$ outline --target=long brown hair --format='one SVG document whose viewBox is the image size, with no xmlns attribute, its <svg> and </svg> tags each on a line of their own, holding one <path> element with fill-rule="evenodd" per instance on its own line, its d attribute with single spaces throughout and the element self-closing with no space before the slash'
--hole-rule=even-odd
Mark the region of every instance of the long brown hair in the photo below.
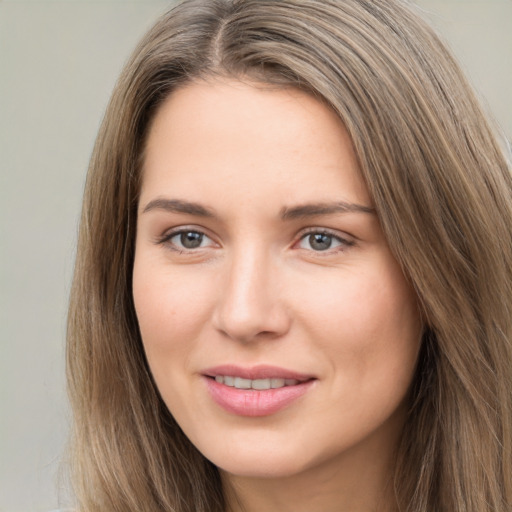
<svg viewBox="0 0 512 512">
<path fill-rule="evenodd" d="M 145 360 L 133 306 L 131 287 L 137 204 L 145 137 L 151 120 L 162 101 L 178 87 L 196 79 L 220 75 L 303 89 L 326 103 L 339 115 L 351 136 L 361 168 L 392 251 L 415 288 L 427 326 L 413 389 L 409 415 L 397 455 L 395 489 L 401 512 L 511 512 L 512 500 L 512 181 L 510 169 L 491 128 L 459 68 L 432 30 L 400 0 L 186 0 L 159 20 L 138 46 L 117 84 L 103 122 L 92 157 L 86 186 L 69 316 L 67 357 L 69 390 L 74 416 L 71 460 L 78 507 L 81 512 L 201 511 L 222 512 L 226 509 L 217 469 L 191 446 L 158 395 Z"/>
</svg>

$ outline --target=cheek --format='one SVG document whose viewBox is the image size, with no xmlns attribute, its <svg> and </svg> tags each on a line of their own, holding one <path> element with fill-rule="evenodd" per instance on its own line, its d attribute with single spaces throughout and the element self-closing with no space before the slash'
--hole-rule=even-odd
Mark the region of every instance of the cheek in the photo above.
<svg viewBox="0 0 512 512">
<path fill-rule="evenodd" d="M 311 337 L 317 346 L 329 358 L 326 363 L 329 389 L 324 401 L 317 403 L 317 414 L 322 414 L 322 410 L 332 410 L 329 422 L 336 426 L 341 421 L 335 408 L 330 405 L 337 402 L 346 413 L 347 428 L 354 429 L 354 434 L 370 431 L 402 409 L 412 382 L 421 340 L 421 323 L 414 294 L 401 275 L 394 272 L 379 272 L 344 280 L 344 286 L 333 287 L 323 296 L 331 299 L 321 307 L 310 302 L 310 312 L 315 321 L 310 324 Z M 347 418 L 358 418 L 355 423 Z"/>
<path fill-rule="evenodd" d="M 377 387 L 379 382 L 384 383 L 394 376 L 401 381 L 400 386 L 407 385 L 413 373 L 419 348 L 422 328 L 415 295 L 413 291 L 406 281 L 396 263 L 386 261 L 385 265 L 366 266 L 365 272 L 346 272 L 338 281 L 334 279 L 325 282 L 321 288 L 322 292 L 315 297 L 310 295 L 305 299 L 302 314 L 307 323 L 311 338 L 329 354 L 332 371 L 340 378 L 362 386 L 367 384 Z"/>
<path fill-rule="evenodd" d="M 321 293 L 315 294 L 308 294 L 304 299 L 304 314 L 316 319 L 316 325 L 319 330 L 332 330 L 337 331 L 344 337 L 356 340 L 366 339 L 369 343 L 378 337 L 382 337 L 387 330 L 406 331 L 418 325 L 419 317 L 414 293 L 409 287 L 402 276 L 385 269 L 381 272 L 345 274 L 338 279 L 327 280 L 319 289 Z"/>
<path fill-rule="evenodd" d="M 165 356 L 172 354 L 173 358 L 180 355 L 184 355 L 191 350 L 194 340 L 199 338 L 199 334 L 209 314 L 209 298 L 211 291 L 207 285 L 208 280 L 200 280 L 187 275 L 187 271 L 173 272 L 164 265 L 155 265 L 141 257 L 136 257 L 133 275 L 133 295 L 135 308 L 143 343 L 148 359 L 153 371 L 153 362 L 159 363 L 165 361 Z"/>
</svg>

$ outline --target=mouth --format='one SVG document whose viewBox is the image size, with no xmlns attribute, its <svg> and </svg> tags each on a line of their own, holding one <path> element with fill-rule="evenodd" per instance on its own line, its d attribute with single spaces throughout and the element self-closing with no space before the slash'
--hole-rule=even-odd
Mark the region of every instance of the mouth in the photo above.
<svg viewBox="0 0 512 512">
<path fill-rule="evenodd" d="M 289 406 L 309 391 L 317 379 L 315 377 L 276 367 L 268 366 L 262 366 L 247 368 L 227 365 L 206 370 L 203 374 L 208 392 L 213 401 L 227 412 L 240 416 L 247 416 L 251 417 L 266 416 L 276 413 Z"/>
<path fill-rule="evenodd" d="M 221 375 L 216 375 L 214 378 L 216 382 L 231 387 L 238 389 L 248 390 L 249 389 L 260 391 L 260 390 L 279 389 L 288 386 L 294 386 L 300 383 L 302 381 L 295 379 L 276 378 L 254 379 L 248 379 L 240 377 Z"/>
</svg>

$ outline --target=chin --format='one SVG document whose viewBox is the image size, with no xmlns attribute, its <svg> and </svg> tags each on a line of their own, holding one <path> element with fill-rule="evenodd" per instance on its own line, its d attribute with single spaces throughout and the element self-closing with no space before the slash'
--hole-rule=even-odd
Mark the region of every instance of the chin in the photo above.
<svg viewBox="0 0 512 512">
<path fill-rule="evenodd" d="M 216 464 L 220 471 L 233 475 L 249 478 L 271 478 L 273 479 L 290 477 L 302 472 L 304 469 L 300 463 L 289 461 L 277 461 L 273 460 L 238 460 L 222 461 L 222 464 Z"/>
<path fill-rule="evenodd" d="M 297 448 L 290 453 L 284 450 L 280 451 L 275 446 L 267 449 L 255 443 L 254 449 L 227 449 L 222 452 L 217 452 L 210 454 L 202 452 L 207 458 L 219 468 L 222 472 L 243 477 L 260 478 L 284 478 L 292 476 L 302 472 L 310 466 L 304 453 Z"/>
</svg>

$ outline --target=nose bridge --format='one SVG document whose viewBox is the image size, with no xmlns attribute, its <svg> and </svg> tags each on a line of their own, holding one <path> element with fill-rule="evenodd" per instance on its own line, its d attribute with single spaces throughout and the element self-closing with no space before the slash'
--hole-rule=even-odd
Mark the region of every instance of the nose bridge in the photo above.
<svg viewBox="0 0 512 512">
<path fill-rule="evenodd" d="M 279 277 L 278 270 L 270 254 L 259 243 L 250 243 L 233 250 L 226 267 L 216 315 L 217 328 L 230 338 L 242 341 L 249 341 L 257 337 L 276 337 L 286 332 L 288 325 L 287 315 L 278 292 L 278 283 Z"/>
</svg>

